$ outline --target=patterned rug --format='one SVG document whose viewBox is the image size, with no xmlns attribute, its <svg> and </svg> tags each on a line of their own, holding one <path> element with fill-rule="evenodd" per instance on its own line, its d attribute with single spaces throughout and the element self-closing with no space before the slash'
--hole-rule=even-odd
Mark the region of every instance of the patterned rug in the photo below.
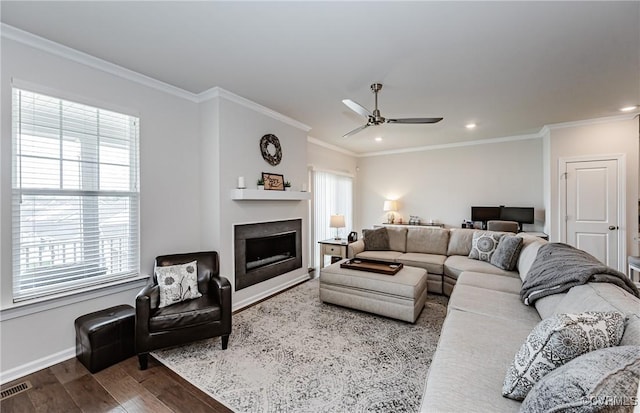
<svg viewBox="0 0 640 413">
<path fill-rule="evenodd" d="M 187 380 L 236 412 L 415 412 L 419 410 L 429 366 L 438 341 L 442 323 L 446 314 L 446 297 L 430 295 L 416 324 L 411 324 L 340 307 L 321 303 L 318 296 L 318 280 L 314 279 L 238 313 L 233 316 L 233 329 L 227 350 L 222 351 L 219 338 L 200 341 L 189 345 L 155 352 L 154 357 Z"/>
</svg>

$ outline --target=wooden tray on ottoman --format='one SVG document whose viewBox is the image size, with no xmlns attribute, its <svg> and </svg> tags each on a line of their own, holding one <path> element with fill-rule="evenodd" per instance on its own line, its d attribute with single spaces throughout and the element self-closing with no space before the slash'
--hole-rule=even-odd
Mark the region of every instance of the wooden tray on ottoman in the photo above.
<svg viewBox="0 0 640 413">
<path fill-rule="evenodd" d="M 360 258 L 354 258 L 340 264 L 340 267 L 350 269 L 378 273 L 388 275 L 394 275 L 402 269 L 403 264 L 390 261 L 373 260 Z"/>
</svg>

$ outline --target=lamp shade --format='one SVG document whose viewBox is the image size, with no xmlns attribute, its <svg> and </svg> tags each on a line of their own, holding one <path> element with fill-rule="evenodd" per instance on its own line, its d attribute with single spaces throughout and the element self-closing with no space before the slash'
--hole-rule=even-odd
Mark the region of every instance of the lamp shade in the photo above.
<svg viewBox="0 0 640 413">
<path fill-rule="evenodd" d="M 331 215 L 330 220 L 330 227 L 333 228 L 341 228 L 345 227 L 345 219 L 344 215 Z"/>
<path fill-rule="evenodd" d="M 383 211 L 387 212 L 388 211 L 397 211 L 397 202 L 392 200 L 385 200 L 384 202 Z"/>
</svg>

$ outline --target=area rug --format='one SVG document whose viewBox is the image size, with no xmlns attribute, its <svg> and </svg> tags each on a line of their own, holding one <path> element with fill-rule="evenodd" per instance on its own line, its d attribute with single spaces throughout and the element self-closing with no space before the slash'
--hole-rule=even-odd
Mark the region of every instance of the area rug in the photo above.
<svg viewBox="0 0 640 413">
<path fill-rule="evenodd" d="M 415 412 L 419 410 L 428 370 L 446 312 L 446 297 L 430 295 L 415 325 L 320 302 L 318 295 L 318 280 L 311 280 L 234 315 L 232 332 L 227 350 L 222 351 L 219 337 L 152 353 L 158 360 L 193 384 L 236 412 Z"/>
</svg>

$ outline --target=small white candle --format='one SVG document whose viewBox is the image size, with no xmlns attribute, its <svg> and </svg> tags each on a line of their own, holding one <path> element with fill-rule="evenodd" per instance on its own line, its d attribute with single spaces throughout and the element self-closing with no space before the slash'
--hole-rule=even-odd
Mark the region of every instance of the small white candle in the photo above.
<svg viewBox="0 0 640 413">
<path fill-rule="evenodd" d="M 302 192 L 307 192 L 307 184 L 302 184 Z"/>
<path fill-rule="evenodd" d="M 245 178 L 243 176 L 239 176 L 241 177 L 238 177 L 238 188 L 245 188 Z"/>
</svg>

